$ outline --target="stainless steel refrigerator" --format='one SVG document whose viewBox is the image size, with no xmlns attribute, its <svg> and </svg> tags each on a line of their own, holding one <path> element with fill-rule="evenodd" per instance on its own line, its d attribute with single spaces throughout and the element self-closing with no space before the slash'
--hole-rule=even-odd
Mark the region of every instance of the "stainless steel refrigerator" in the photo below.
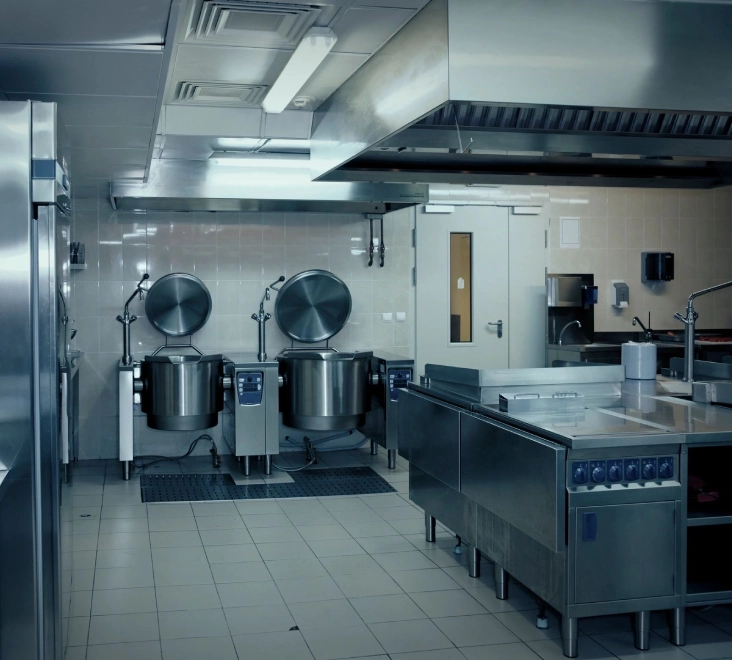
<svg viewBox="0 0 732 660">
<path fill-rule="evenodd" d="M 65 359 L 68 344 L 59 335 L 59 290 L 68 294 L 69 187 L 66 163 L 59 151 L 55 103 L 1 102 L 0 113 L 0 660 L 63 659 L 60 501 L 59 436 L 59 361 Z M 68 578 L 62 588 L 67 594 L 71 586 Z"/>
</svg>

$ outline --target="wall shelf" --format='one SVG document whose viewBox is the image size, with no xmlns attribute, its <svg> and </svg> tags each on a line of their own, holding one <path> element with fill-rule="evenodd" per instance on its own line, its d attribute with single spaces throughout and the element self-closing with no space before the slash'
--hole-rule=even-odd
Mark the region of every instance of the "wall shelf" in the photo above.
<svg viewBox="0 0 732 660">
<path fill-rule="evenodd" d="M 696 513 L 689 512 L 687 522 L 687 526 L 692 527 L 718 525 L 732 525 L 732 515 L 711 514 L 695 512 Z"/>
</svg>

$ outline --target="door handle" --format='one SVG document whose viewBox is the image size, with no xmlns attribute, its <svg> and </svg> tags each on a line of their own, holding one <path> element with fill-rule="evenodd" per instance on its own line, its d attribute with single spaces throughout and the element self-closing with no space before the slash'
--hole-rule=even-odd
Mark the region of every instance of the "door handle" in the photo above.
<svg viewBox="0 0 732 660">
<path fill-rule="evenodd" d="M 487 325 L 490 326 L 497 326 L 497 336 L 500 340 L 503 334 L 503 321 L 501 320 L 496 321 L 498 322 L 488 322 Z"/>
</svg>

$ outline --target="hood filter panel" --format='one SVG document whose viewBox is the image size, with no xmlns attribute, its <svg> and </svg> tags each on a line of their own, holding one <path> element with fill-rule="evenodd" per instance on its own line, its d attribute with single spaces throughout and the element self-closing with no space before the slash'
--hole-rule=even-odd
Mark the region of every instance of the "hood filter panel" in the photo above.
<svg viewBox="0 0 732 660">
<path fill-rule="evenodd" d="M 569 107 L 488 105 L 452 102 L 420 121 L 415 126 L 445 127 L 478 128 L 505 131 L 549 131 L 553 132 L 611 134 L 617 135 L 687 137 L 708 137 L 716 139 L 732 139 L 732 115 L 716 114 L 659 112 L 646 110 L 621 110 Z"/>
</svg>

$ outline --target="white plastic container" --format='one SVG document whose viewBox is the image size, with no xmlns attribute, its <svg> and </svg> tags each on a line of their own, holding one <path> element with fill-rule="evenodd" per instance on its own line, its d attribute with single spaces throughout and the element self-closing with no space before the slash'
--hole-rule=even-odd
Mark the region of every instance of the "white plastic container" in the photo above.
<svg viewBox="0 0 732 660">
<path fill-rule="evenodd" d="M 622 345 L 621 360 L 622 364 L 625 368 L 627 379 L 652 380 L 656 378 L 657 360 L 657 348 L 655 344 L 646 342 L 641 343 L 631 342 L 627 342 Z"/>
</svg>

